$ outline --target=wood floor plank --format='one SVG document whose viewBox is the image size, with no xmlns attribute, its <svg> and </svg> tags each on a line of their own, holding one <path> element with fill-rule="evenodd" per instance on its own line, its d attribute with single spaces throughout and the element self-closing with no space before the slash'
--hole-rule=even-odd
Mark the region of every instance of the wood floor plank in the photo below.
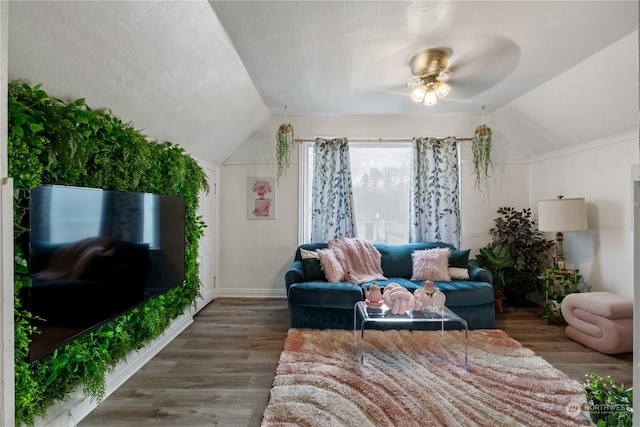
<svg viewBox="0 0 640 427">
<path fill-rule="evenodd" d="M 286 299 L 261 299 L 221 298 L 211 303 L 196 315 L 194 323 L 135 374 L 78 425 L 82 427 L 114 426 L 199 427 L 215 426 L 234 427 L 254 427 L 260 425 L 279 358 L 290 325 Z M 496 326 L 574 379 L 583 382 L 587 372 L 595 372 L 604 376 L 609 375 L 628 386 L 632 385 L 632 354 L 612 356 L 603 355 L 567 338 L 563 326 L 550 325 L 538 316 L 536 307 L 505 307 L 504 313 L 496 313 Z"/>
</svg>

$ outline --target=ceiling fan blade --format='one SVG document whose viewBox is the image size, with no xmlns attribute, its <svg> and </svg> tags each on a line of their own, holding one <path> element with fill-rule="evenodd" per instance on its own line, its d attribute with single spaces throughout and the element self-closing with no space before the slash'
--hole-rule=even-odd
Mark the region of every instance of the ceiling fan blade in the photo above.
<svg viewBox="0 0 640 427">
<path fill-rule="evenodd" d="M 453 74 L 448 83 L 459 96 L 472 97 L 489 89 L 503 80 L 514 71 L 520 60 L 520 49 L 514 42 L 509 39 L 492 35 L 490 38 L 479 37 L 478 43 L 475 47 L 469 44 L 462 44 L 453 54 L 449 61 L 450 65 L 449 69 Z"/>
</svg>

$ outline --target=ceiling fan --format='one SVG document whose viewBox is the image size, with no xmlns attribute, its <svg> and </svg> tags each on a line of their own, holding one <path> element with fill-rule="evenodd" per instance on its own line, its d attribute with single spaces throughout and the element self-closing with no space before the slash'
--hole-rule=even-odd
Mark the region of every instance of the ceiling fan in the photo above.
<svg viewBox="0 0 640 427">
<path fill-rule="evenodd" d="M 433 48 L 423 50 L 417 53 L 411 58 L 410 63 L 412 77 L 408 81 L 408 86 L 412 89 L 411 96 L 413 101 L 423 103 L 428 106 L 435 105 L 439 99 L 443 99 L 450 93 L 451 89 L 447 82 L 453 74 L 448 68 L 448 62 L 453 50 L 446 48 Z"/>
<path fill-rule="evenodd" d="M 486 92 L 501 82 L 513 72 L 520 60 L 520 49 L 515 42 L 503 36 L 488 34 L 448 34 L 442 37 L 418 40 L 406 46 L 401 47 L 387 54 L 373 55 L 360 63 L 353 76 L 354 87 L 366 102 L 368 107 L 380 103 L 388 110 L 390 105 L 396 106 L 398 112 L 414 114 L 427 108 L 416 109 L 415 105 L 433 106 L 437 102 L 439 107 L 429 108 L 430 114 L 446 114 L 464 111 L 471 114 L 477 112 L 481 105 L 493 105 L 495 94 Z M 416 92 L 413 98 L 415 102 L 411 101 L 411 92 Z"/>
</svg>

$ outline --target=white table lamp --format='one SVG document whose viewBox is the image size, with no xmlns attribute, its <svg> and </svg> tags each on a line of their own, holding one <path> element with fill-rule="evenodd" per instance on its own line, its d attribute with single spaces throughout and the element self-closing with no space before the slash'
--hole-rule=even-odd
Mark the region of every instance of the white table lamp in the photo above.
<svg viewBox="0 0 640 427">
<path fill-rule="evenodd" d="M 563 253 L 563 232 L 571 232 L 588 230 L 585 199 L 583 198 L 566 198 L 559 196 L 555 199 L 540 200 L 538 203 L 538 230 L 544 232 L 556 232 L 556 255 L 554 259 L 554 265 L 561 269 L 565 269 L 566 265 L 565 259 Z"/>
</svg>

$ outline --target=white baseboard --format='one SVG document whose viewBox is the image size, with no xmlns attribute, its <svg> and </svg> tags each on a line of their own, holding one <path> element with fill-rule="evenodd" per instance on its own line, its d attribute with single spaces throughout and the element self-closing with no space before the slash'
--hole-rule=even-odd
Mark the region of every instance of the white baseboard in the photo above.
<svg viewBox="0 0 640 427">
<path fill-rule="evenodd" d="M 126 360 L 117 365 L 115 369 L 106 375 L 106 389 L 105 398 L 111 394 L 170 342 L 193 322 L 193 311 L 190 307 L 187 313 L 174 320 L 161 337 L 157 339 L 145 347 L 128 355 Z M 98 406 L 98 403 L 85 397 L 80 390 L 75 390 L 63 401 L 58 402 L 51 407 L 44 418 L 36 419 L 35 427 L 65 427 L 74 426 Z"/>
</svg>

